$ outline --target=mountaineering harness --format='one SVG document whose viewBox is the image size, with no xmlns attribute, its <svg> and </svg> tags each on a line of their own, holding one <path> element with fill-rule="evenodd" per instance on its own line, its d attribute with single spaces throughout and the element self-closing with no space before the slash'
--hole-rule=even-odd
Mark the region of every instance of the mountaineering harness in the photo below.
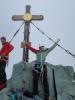
<svg viewBox="0 0 75 100">
<path fill-rule="evenodd" d="M 2 56 L 1 58 L 0 56 L 0 60 L 5 61 L 9 60 L 8 59 L 8 56 Z"/>
</svg>

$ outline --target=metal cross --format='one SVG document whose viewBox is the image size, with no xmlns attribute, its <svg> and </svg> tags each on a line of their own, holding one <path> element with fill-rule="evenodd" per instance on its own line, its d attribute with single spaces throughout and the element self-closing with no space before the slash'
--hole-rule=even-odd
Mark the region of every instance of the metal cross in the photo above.
<svg viewBox="0 0 75 100">
<path fill-rule="evenodd" d="M 24 15 L 13 15 L 12 18 L 13 21 L 24 21 L 25 22 L 24 29 L 24 42 L 28 42 L 29 44 L 29 39 L 30 29 L 29 31 L 30 27 L 30 22 L 36 20 L 36 21 L 39 20 L 43 20 L 43 15 L 32 15 L 30 10 L 31 6 L 29 5 L 26 6 L 26 11 Z M 27 48 L 23 48 L 23 60 L 28 62 L 29 56 L 29 50 Z"/>
</svg>

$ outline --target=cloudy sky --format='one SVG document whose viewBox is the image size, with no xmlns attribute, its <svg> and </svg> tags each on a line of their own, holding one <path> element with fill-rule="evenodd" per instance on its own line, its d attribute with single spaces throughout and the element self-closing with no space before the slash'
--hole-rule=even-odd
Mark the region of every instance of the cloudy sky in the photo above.
<svg viewBox="0 0 75 100">
<path fill-rule="evenodd" d="M 12 21 L 12 15 L 17 15 L 24 14 L 25 12 L 25 6 L 27 5 L 31 5 L 31 10 L 32 14 L 40 15 L 41 13 L 44 17 L 44 20 L 42 21 L 34 21 L 35 24 L 49 36 L 55 40 L 56 41 L 59 37 L 60 39 L 60 45 L 62 45 L 62 46 L 70 51 L 74 54 L 75 54 L 75 44 L 74 46 L 75 40 L 75 27 L 74 29 L 75 23 L 75 0 L 1 0 L 0 3 L 0 37 L 2 36 L 6 36 L 8 41 L 10 40 L 15 32 L 22 23 L 22 21 Z M 13 39 L 12 44 L 13 44 L 15 48 L 11 54 L 10 53 L 9 65 L 6 69 L 8 79 L 9 78 L 10 78 L 12 74 L 13 64 L 20 62 L 22 59 L 22 51 L 23 51 L 21 47 L 21 43 L 23 40 L 23 36 L 24 28 L 23 26 L 15 38 Z M 61 48 L 57 47 L 47 56 L 47 57 L 46 61 L 52 64 L 56 65 L 61 64 L 65 66 L 67 65 L 72 66 L 73 66 L 75 70 L 75 58 L 74 58 L 66 53 Z M 30 42 L 32 42 L 32 46 L 36 48 L 38 48 L 39 44 L 42 45 L 46 45 L 44 46 L 49 47 L 54 44 L 50 41 L 37 30 L 34 26 L 30 25 Z M 29 62 L 34 61 L 36 56 L 31 51 L 30 53 L 30 57 Z M 1 44 L 0 46 L 1 48 Z"/>
</svg>

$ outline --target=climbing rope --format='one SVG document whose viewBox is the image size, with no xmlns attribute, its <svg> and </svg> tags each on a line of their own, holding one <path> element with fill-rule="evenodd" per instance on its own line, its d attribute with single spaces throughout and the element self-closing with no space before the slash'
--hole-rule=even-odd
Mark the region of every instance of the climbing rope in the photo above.
<svg viewBox="0 0 75 100">
<path fill-rule="evenodd" d="M 31 23 L 35 28 L 36 26 L 37 31 L 38 30 L 51 41 L 54 43 L 57 43 L 55 41 L 44 32 L 32 22 Z M 60 48 L 64 50 L 66 53 L 70 55 L 74 58 L 75 58 L 75 54 L 71 53 L 71 52 L 63 47 L 59 44 L 57 44 Z"/>
<path fill-rule="evenodd" d="M 13 39 L 17 34 L 23 25 L 24 23 L 24 21 L 14 34 L 10 41 L 8 42 L 11 43 Z"/>
</svg>

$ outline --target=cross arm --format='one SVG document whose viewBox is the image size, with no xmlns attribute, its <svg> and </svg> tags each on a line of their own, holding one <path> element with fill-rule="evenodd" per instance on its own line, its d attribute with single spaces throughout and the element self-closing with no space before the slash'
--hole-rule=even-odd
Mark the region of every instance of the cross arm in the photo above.
<svg viewBox="0 0 75 100">
<path fill-rule="evenodd" d="M 21 21 L 24 20 L 24 15 L 13 15 L 12 18 L 12 20 L 17 21 L 17 20 Z M 32 20 L 43 20 L 44 16 L 42 15 L 32 15 L 31 21 Z M 27 17 L 28 17 L 28 16 L 27 15 Z"/>
<path fill-rule="evenodd" d="M 32 20 L 43 20 L 44 18 L 44 16 L 42 15 L 32 15 Z"/>
<path fill-rule="evenodd" d="M 16 21 L 17 20 L 21 21 L 24 20 L 23 17 L 25 15 L 13 15 L 12 18 L 12 20 Z"/>
</svg>

